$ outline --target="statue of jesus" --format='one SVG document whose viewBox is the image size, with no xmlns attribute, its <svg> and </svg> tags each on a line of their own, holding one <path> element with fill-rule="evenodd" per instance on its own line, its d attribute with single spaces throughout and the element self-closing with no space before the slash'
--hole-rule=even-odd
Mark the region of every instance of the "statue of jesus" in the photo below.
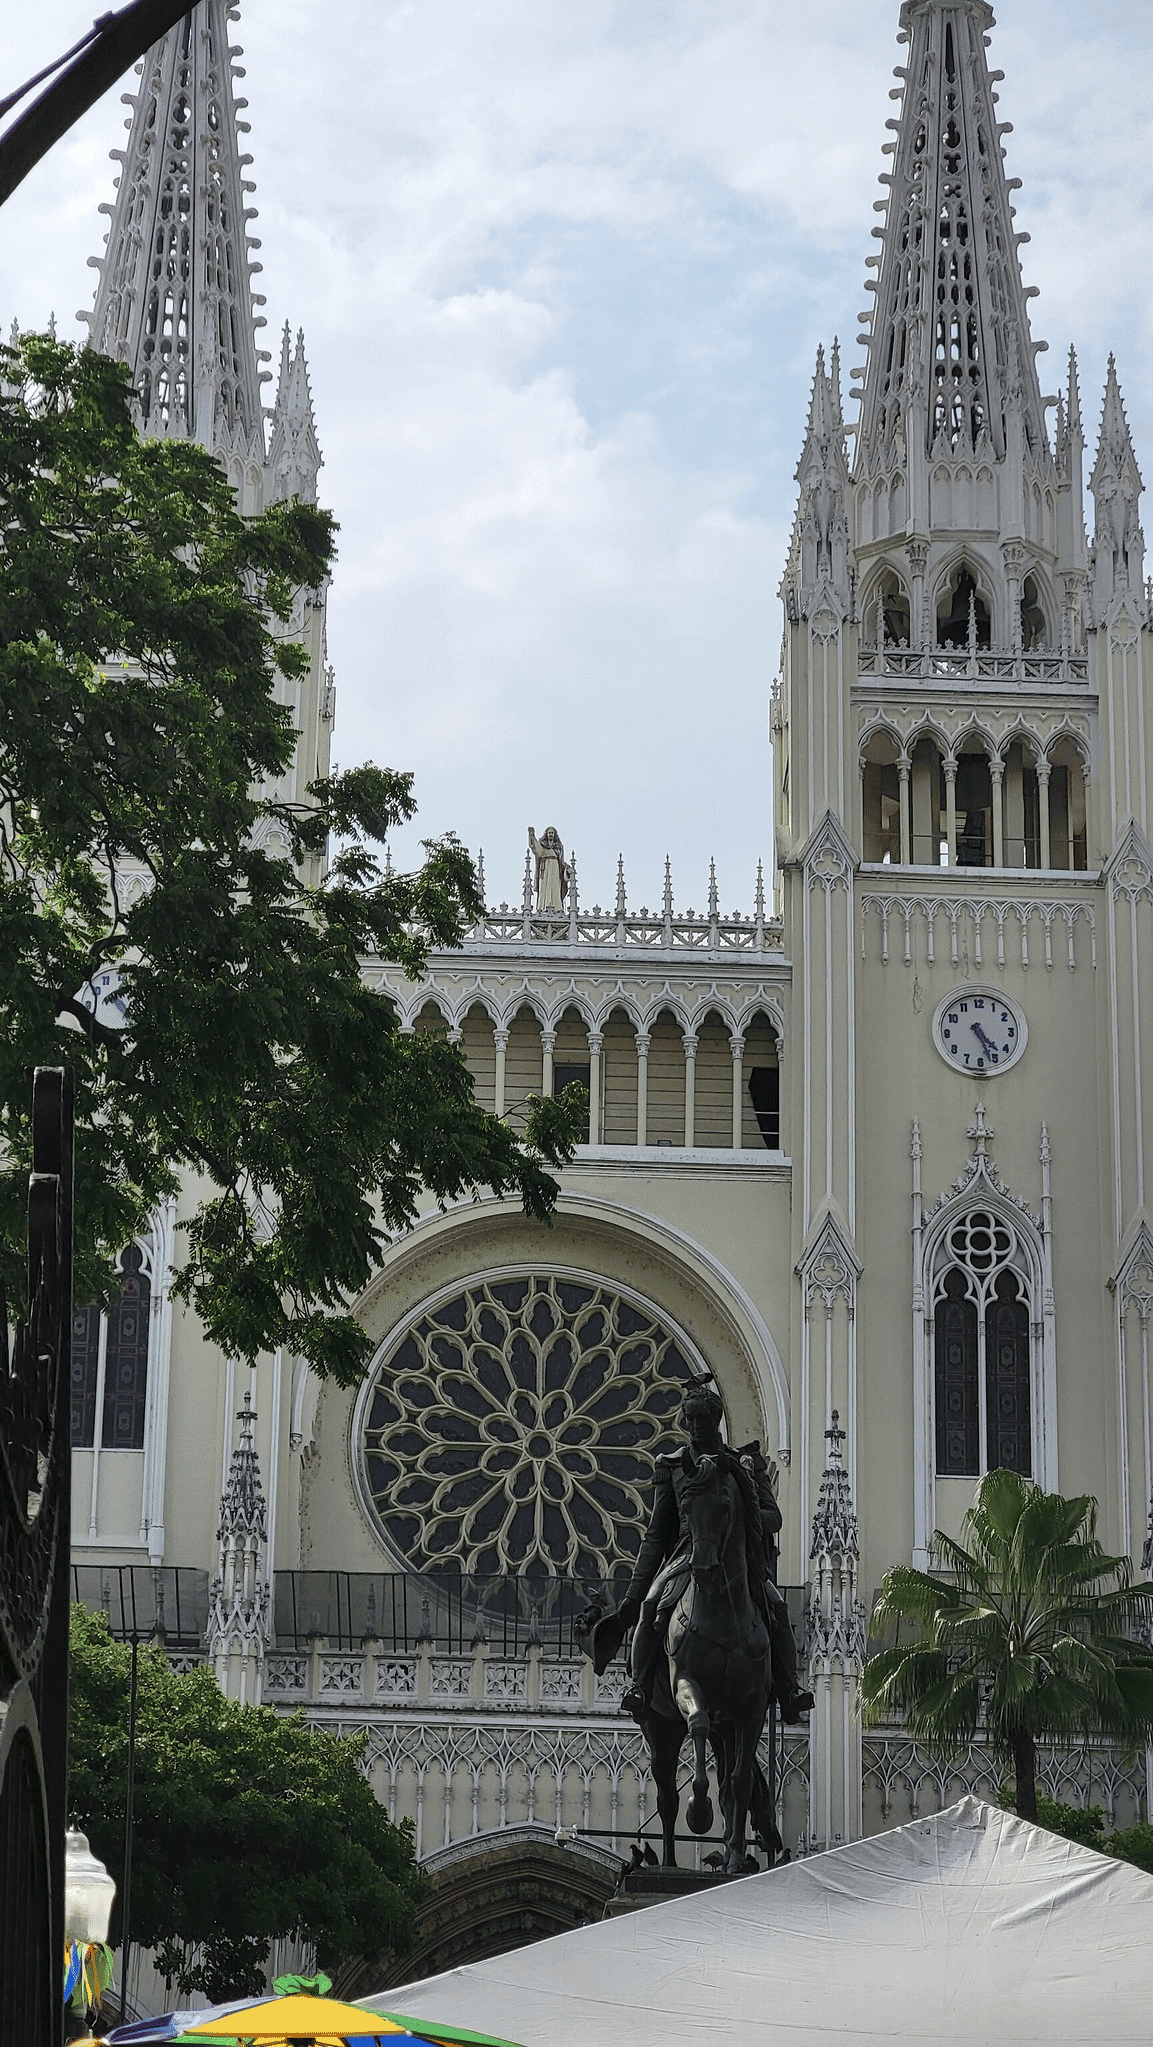
<svg viewBox="0 0 1153 2047">
<path fill-rule="evenodd" d="M 536 912 L 543 915 L 563 915 L 568 886 L 569 871 L 564 859 L 564 850 L 555 826 L 549 825 L 538 840 L 532 827 L 529 827 L 529 845 L 535 860 Z"/>
</svg>

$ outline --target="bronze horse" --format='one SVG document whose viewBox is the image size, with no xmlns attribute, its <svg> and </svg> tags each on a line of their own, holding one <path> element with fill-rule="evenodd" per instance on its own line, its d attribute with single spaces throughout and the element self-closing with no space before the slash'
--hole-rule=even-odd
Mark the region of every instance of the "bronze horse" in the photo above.
<svg viewBox="0 0 1153 2047">
<path fill-rule="evenodd" d="M 669 1613 L 665 1637 L 667 1672 L 659 1668 L 651 1704 L 639 1719 L 650 1753 L 664 1835 L 664 1865 L 675 1866 L 675 1834 L 679 1808 L 676 1765 L 687 1733 L 693 1740 L 694 1775 L 686 1822 L 693 1834 L 706 1834 L 714 1819 L 708 1788 L 706 1745 L 712 1745 L 724 1823 L 724 1868 L 730 1874 L 747 1869 L 746 1824 L 751 1816 L 756 1839 L 772 1860 L 782 1851 L 769 1788 L 757 1761 L 757 1748 L 767 1717 L 772 1679 L 769 1629 L 749 1581 L 745 1500 L 736 1475 L 722 1458 L 704 1454 L 679 1497 L 689 1556 L 677 1577 L 685 1582 Z"/>
</svg>

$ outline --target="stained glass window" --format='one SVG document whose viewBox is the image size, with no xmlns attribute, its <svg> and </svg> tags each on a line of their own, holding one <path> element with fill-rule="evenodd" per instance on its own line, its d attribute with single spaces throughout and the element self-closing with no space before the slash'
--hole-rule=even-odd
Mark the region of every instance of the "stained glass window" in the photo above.
<svg viewBox="0 0 1153 2047">
<path fill-rule="evenodd" d="M 979 1471 L 980 1429 L 978 1371 L 977 1308 L 969 1296 L 965 1274 L 955 1267 L 946 1277 L 944 1297 L 938 1301 L 935 1312 L 935 1376 L 936 1469 L 940 1476 L 977 1476 Z"/>
<path fill-rule="evenodd" d="M 1030 1390 L 1029 1317 L 1016 1276 L 1007 1271 L 999 1276 L 986 1308 L 986 1359 L 988 1436 L 987 1469 L 1006 1468 L 1029 1478 L 1032 1472 Z"/>
</svg>

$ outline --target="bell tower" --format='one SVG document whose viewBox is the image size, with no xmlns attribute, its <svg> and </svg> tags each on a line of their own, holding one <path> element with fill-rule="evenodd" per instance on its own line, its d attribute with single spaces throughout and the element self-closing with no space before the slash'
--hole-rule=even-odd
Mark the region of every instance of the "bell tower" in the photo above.
<svg viewBox="0 0 1153 2047">
<path fill-rule="evenodd" d="M 128 97 L 127 147 L 111 153 L 120 167 L 115 199 L 100 209 L 110 217 L 103 255 L 89 259 L 99 274 L 94 309 L 78 316 L 88 324 L 91 345 L 129 366 L 141 433 L 148 437 L 193 439 L 219 458 L 245 515 L 292 495 L 314 503 L 321 456 L 315 428 L 302 333 L 291 355 L 285 338 L 276 402 L 271 411 L 262 400 L 270 352 L 258 344 L 265 322 L 259 277 L 251 153 L 245 148 L 247 100 L 236 93 L 242 50 L 228 38 L 240 10 L 228 0 L 200 0 L 139 63 L 137 92 Z M 325 653 L 326 591 L 300 592 L 287 635 L 307 645 L 310 672 L 292 686 L 300 738 L 295 762 L 277 794 L 303 802 L 308 781 L 328 772 L 333 694 Z"/>
<path fill-rule="evenodd" d="M 1015 207 L 989 45 L 995 17 L 986 0 L 902 0 L 895 91 L 855 378 L 856 419 L 843 420 L 837 353 L 817 358 L 784 581 L 785 636 L 771 710 L 779 903 L 794 976 L 791 1075 L 794 1269 L 798 1285 L 791 1366 L 801 1515 L 812 1512 L 833 1408 L 843 1417 L 845 1474 L 861 1510 L 862 1583 L 870 1587 L 897 1556 L 926 1565 L 937 1525 L 956 1533 L 977 1477 L 1005 1460 L 1050 1488 L 1094 1491 L 1114 1545 L 1137 1559 L 1144 1534 L 1148 1457 L 1132 1270 L 1142 1270 L 1153 1231 L 1153 618 L 1140 521 L 1141 478 L 1112 361 L 1091 480 L 1093 539 L 1085 532 L 1085 435 L 1076 355 L 1053 395 L 1040 382 Z M 997 1187 L 943 1239 L 929 1192 L 960 1185 L 985 1109 L 999 1129 Z M 1007 1262 L 1000 1293 L 950 1247 L 986 1242 Z"/>
</svg>

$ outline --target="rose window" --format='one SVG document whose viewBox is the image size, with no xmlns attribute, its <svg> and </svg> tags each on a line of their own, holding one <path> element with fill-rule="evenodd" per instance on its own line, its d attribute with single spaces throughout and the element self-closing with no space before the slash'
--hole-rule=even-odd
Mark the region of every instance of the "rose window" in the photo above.
<svg viewBox="0 0 1153 2047">
<path fill-rule="evenodd" d="M 684 1441 L 676 1423 L 683 1389 L 698 1373 L 652 1309 L 608 1285 L 542 1273 L 471 1282 L 443 1304 L 423 1312 L 385 1357 L 370 1384 L 360 1445 L 361 1469 L 370 1501 L 389 1545 L 415 1570 L 596 1578 L 633 1563 L 643 1535 L 655 1458 Z"/>
</svg>

